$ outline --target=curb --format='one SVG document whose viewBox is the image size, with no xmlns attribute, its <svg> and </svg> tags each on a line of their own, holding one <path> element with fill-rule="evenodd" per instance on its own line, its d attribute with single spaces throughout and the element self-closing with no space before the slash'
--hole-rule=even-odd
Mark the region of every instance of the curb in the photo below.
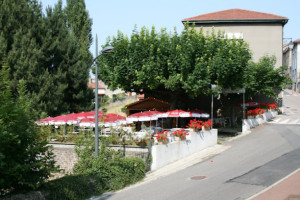
<svg viewBox="0 0 300 200">
<path fill-rule="evenodd" d="M 270 189 L 282 182 L 284 181 L 295 174 L 300 171 L 300 168 L 296 170 L 290 174 L 278 181 L 266 188 L 254 195 L 246 199 L 246 200 L 250 200 L 260 195 L 265 192 L 266 192 Z"/>
</svg>

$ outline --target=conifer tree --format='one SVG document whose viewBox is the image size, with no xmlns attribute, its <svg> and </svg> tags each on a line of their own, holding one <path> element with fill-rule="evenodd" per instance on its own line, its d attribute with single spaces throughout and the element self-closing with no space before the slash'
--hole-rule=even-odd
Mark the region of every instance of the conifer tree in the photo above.
<svg viewBox="0 0 300 200">
<path fill-rule="evenodd" d="M 62 8 L 62 3 L 60 0 L 55 7 L 47 9 L 47 15 L 43 15 L 41 5 L 35 0 L 19 0 L 13 1 L 3 0 L 1 3 L 1 10 L 0 15 L 1 19 L 0 28 L 0 58 L 7 57 L 10 70 L 11 87 L 13 96 L 17 94 L 17 86 L 20 80 L 24 80 L 34 105 L 39 113 L 45 112 L 51 116 L 69 112 L 78 112 L 90 109 L 93 96 L 91 89 L 87 88 L 87 84 L 89 73 L 89 69 L 91 62 L 91 57 L 88 51 L 89 43 L 81 43 L 81 38 L 77 37 L 68 25 L 66 10 Z"/>
<path fill-rule="evenodd" d="M 67 0 L 67 5 L 65 9 L 66 13 L 67 26 L 69 29 L 70 35 L 79 45 L 79 53 L 76 54 L 77 59 L 80 59 L 80 63 L 78 62 L 76 66 L 70 68 L 69 72 L 70 76 L 69 81 L 71 87 L 69 91 L 73 91 L 73 94 L 70 93 L 70 96 L 73 95 L 74 102 L 71 106 L 71 110 L 81 110 L 91 108 L 91 98 L 93 98 L 93 92 L 87 88 L 87 83 L 89 76 L 89 71 L 92 64 L 92 55 L 89 50 L 90 46 L 92 42 L 92 36 L 91 32 L 92 28 L 92 20 L 87 12 L 84 0 Z M 78 48 L 78 46 L 75 47 Z"/>
<path fill-rule="evenodd" d="M 67 0 L 66 13 L 67 21 L 67 25 L 76 38 L 80 45 L 81 53 L 84 61 L 88 62 L 90 63 L 92 59 L 92 55 L 89 51 L 90 46 L 92 42 L 92 20 L 89 16 L 88 12 L 87 12 L 84 0 Z"/>
</svg>

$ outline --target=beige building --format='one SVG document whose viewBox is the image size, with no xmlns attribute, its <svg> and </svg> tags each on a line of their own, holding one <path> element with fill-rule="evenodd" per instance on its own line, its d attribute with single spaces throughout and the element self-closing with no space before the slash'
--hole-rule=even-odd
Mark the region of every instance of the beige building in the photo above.
<svg viewBox="0 0 300 200">
<path fill-rule="evenodd" d="M 293 90 L 297 92 L 299 92 L 300 91 L 299 87 L 300 79 L 300 49 L 299 51 L 300 45 L 300 38 L 293 42 L 292 55 L 292 61 L 291 74 L 291 78 L 293 82 Z"/>
<path fill-rule="evenodd" d="M 290 39 L 290 41 L 285 41 L 284 39 L 283 46 L 283 65 L 287 66 L 288 68 L 286 72 L 286 76 L 290 77 L 291 79 L 292 77 L 292 57 L 293 43 Z"/>
<path fill-rule="evenodd" d="M 210 13 L 188 18 L 182 20 L 183 23 L 187 23 L 191 26 L 194 22 L 196 28 L 203 27 L 204 34 L 205 33 L 212 30 L 212 26 L 216 31 L 220 30 L 225 32 L 225 37 L 229 39 L 234 38 L 244 39 L 249 45 L 250 49 L 252 52 L 252 59 L 256 62 L 263 56 L 268 55 L 270 56 L 275 55 L 277 60 L 275 67 L 279 67 L 283 65 L 282 53 L 283 47 L 283 29 L 284 25 L 288 22 L 288 18 L 272 14 L 258 12 L 246 10 L 238 9 L 230 9 L 222 11 Z"/>
</svg>

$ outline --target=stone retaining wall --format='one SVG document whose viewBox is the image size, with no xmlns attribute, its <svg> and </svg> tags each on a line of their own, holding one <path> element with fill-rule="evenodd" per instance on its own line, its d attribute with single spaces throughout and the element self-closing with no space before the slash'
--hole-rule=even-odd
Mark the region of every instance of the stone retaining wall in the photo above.
<svg viewBox="0 0 300 200">
<path fill-rule="evenodd" d="M 55 156 L 56 165 L 62 170 L 63 170 L 62 173 L 58 173 L 61 174 L 68 174 L 73 172 L 73 168 L 75 164 L 78 160 L 78 158 L 75 152 L 74 146 L 76 145 L 72 144 L 50 144 L 53 148 L 53 152 Z M 130 147 L 126 146 L 125 149 L 125 156 L 128 157 L 132 157 L 137 156 L 145 160 L 147 160 L 146 159 L 148 155 L 148 148 L 134 147 Z M 123 146 L 111 146 L 110 149 L 114 149 L 116 151 L 122 151 L 123 153 L 124 149 Z"/>
<path fill-rule="evenodd" d="M 65 174 L 66 173 L 72 173 L 73 171 L 74 164 L 78 161 L 78 158 L 75 152 L 73 144 L 48 144 L 52 146 L 53 146 L 53 152 L 55 156 L 56 165 L 59 165 L 59 168 L 63 170 Z"/>
</svg>

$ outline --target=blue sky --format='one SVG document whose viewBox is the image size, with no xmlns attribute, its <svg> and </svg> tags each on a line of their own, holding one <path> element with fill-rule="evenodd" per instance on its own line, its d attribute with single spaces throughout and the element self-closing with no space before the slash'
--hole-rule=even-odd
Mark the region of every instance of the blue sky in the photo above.
<svg viewBox="0 0 300 200">
<path fill-rule="evenodd" d="M 89 14 L 93 21 L 92 33 L 94 39 L 96 34 L 98 35 L 99 47 L 105 43 L 107 37 L 110 36 L 116 35 L 118 30 L 130 36 L 135 25 L 137 25 L 138 30 L 143 26 L 150 28 L 154 25 L 158 31 L 162 27 L 166 27 L 168 31 L 173 31 L 175 26 L 180 33 L 183 28 L 181 21 L 182 19 L 199 15 L 228 9 L 237 8 L 269 13 L 283 16 L 290 19 L 284 28 L 284 38 L 291 38 L 295 40 L 300 38 L 300 1 L 298 0 L 242 0 L 205 0 L 188 0 L 184 1 L 174 0 L 149 0 L 145 1 L 141 0 L 108 0 L 104 1 L 96 0 L 85 0 Z M 43 8 L 47 7 L 48 5 L 53 6 L 58 0 L 39 0 L 43 3 Z M 94 56 L 95 54 L 95 43 L 94 41 L 90 49 Z M 63 0 L 64 6 L 65 4 L 65 0 Z"/>
</svg>

